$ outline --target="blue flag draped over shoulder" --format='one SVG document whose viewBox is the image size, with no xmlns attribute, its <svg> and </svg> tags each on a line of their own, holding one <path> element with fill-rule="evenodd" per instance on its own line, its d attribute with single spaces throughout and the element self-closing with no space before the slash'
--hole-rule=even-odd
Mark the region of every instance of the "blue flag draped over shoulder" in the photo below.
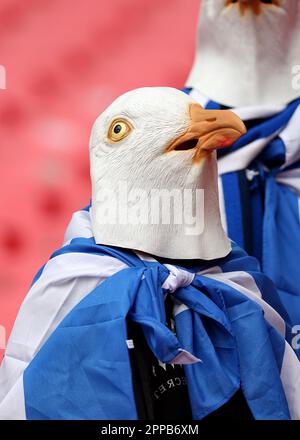
<svg viewBox="0 0 300 440">
<path fill-rule="evenodd" d="M 253 416 L 257 419 L 294 419 L 300 417 L 300 364 L 289 343 L 292 336 L 285 322 L 288 318 L 273 285 L 260 271 L 256 260 L 234 245 L 231 253 L 225 258 L 208 262 L 198 261 L 192 269 L 170 264 L 162 264 L 144 253 L 94 244 L 88 208 L 75 213 L 66 233 L 64 246 L 54 253 L 36 276 L 17 318 L 0 371 L 0 418 L 15 419 L 137 419 L 137 415 L 127 341 L 126 317 L 139 324 L 154 355 L 164 363 L 178 363 L 184 365 L 193 417 L 199 420 L 221 406 L 241 387 Z M 170 294 L 174 302 L 175 335 L 165 324 L 164 297 Z"/>
<path fill-rule="evenodd" d="M 219 185 L 224 226 L 231 239 L 260 261 L 262 271 L 272 279 L 276 286 L 281 300 L 289 314 L 289 325 L 298 327 L 300 323 L 300 273 L 299 269 L 300 251 L 300 98 L 284 106 L 255 106 L 231 109 L 243 120 L 248 132 L 230 147 L 218 151 Z M 205 97 L 196 89 L 183 89 L 205 108 L 228 108 Z"/>
</svg>

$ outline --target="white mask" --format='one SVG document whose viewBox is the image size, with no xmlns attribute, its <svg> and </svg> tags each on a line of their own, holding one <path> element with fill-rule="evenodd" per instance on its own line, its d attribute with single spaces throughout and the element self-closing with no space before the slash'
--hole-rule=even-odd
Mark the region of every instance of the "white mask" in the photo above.
<svg viewBox="0 0 300 440">
<path fill-rule="evenodd" d="M 231 111 L 221 111 L 205 110 L 190 97 L 182 92 L 168 87 L 148 87 L 134 90 L 126 93 L 115 100 L 98 118 L 93 126 L 90 143 L 90 151 L 92 190 L 92 207 L 91 212 L 93 228 L 96 243 L 133 249 L 159 256 L 175 259 L 214 259 L 227 255 L 231 249 L 230 242 L 221 225 L 218 196 L 216 155 L 214 149 L 223 146 L 230 145 L 245 132 L 245 127 L 239 118 Z M 168 206 L 168 197 L 174 195 L 175 201 Z"/>
<path fill-rule="evenodd" d="M 197 89 L 208 98 L 229 106 L 266 105 L 278 105 L 285 104 L 300 96 L 300 0 L 273 0 L 269 2 L 257 0 L 202 0 L 200 18 L 198 28 L 196 57 L 186 85 Z"/>
</svg>

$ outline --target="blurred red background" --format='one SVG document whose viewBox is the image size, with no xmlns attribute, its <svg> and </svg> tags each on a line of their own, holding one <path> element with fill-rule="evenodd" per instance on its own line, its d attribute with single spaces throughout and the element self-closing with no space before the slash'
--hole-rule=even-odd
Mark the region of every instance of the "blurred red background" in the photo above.
<svg viewBox="0 0 300 440">
<path fill-rule="evenodd" d="M 118 95 L 129 89 L 149 85 L 183 86 L 193 59 L 199 0 L 109 0 L 26 0 L 2 0 L 0 7 L 0 26 L 2 37 L 0 41 L 0 64 L 6 69 L 6 89 L 0 91 L 1 173 L 0 274 L 0 325 L 5 326 L 7 338 L 20 305 L 27 292 L 34 274 L 54 250 L 61 245 L 64 230 L 73 212 L 89 203 L 90 192 L 88 144 L 91 125 L 98 114 Z"/>
</svg>

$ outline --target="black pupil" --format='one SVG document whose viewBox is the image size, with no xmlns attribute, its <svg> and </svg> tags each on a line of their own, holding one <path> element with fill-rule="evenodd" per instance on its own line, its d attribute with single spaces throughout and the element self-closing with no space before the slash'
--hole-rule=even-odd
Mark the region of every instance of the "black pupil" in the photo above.
<svg viewBox="0 0 300 440">
<path fill-rule="evenodd" d="M 115 134 L 121 133 L 119 132 L 123 129 L 122 128 L 120 124 L 117 124 L 114 128 L 113 130 Z"/>
</svg>

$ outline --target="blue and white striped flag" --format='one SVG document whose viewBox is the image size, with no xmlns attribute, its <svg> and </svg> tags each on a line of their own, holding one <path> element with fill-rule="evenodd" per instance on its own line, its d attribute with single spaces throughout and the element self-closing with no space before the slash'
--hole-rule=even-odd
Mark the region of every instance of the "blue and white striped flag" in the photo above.
<svg viewBox="0 0 300 440">
<path fill-rule="evenodd" d="M 273 107 L 257 106 L 231 109 L 243 120 L 248 132 L 230 147 L 218 151 L 219 187 L 222 219 L 224 228 L 231 239 L 260 261 L 262 271 L 272 279 L 276 286 L 280 298 L 290 317 L 289 324 L 297 329 L 300 324 L 300 272 L 299 268 L 300 254 L 300 97 L 287 105 Z M 205 108 L 227 108 L 205 97 L 195 89 L 184 89 L 188 93 Z"/>
<path fill-rule="evenodd" d="M 274 286 L 259 270 L 256 260 L 234 245 L 231 253 L 223 259 L 207 262 L 199 260 L 191 270 L 172 264 L 161 264 L 151 256 L 138 252 L 94 244 L 89 208 L 74 214 L 66 233 L 63 247 L 55 252 L 35 277 L 31 288 L 21 307 L 10 338 L 0 372 L 0 419 L 137 419 L 137 414 L 132 381 L 130 361 L 127 344 L 126 317 L 141 325 L 149 347 L 158 359 L 166 363 L 179 363 L 184 365 L 193 417 L 200 419 L 224 404 L 241 387 L 251 411 L 256 419 L 300 419 L 300 362 L 289 344 L 291 335 L 284 319 L 274 308 L 284 311 Z M 165 325 L 164 298 L 167 293 L 174 299 L 176 335 Z"/>
</svg>

